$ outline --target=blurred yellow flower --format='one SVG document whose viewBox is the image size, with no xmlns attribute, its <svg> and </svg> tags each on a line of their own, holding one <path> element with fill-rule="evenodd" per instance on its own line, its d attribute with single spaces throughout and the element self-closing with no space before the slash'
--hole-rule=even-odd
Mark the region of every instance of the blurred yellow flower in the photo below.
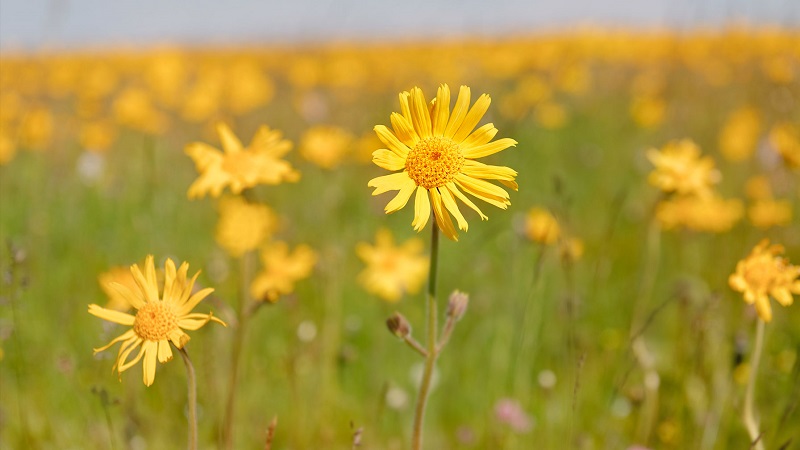
<svg viewBox="0 0 800 450">
<path fill-rule="evenodd" d="M 526 237 L 535 242 L 543 244 L 553 244 L 559 239 L 561 232 L 557 219 L 548 210 L 538 207 L 534 207 L 530 209 L 525 218 L 524 231 Z"/>
<path fill-rule="evenodd" d="M 15 143 L 10 134 L 0 122 L 0 166 L 6 165 L 8 163 L 14 158 L 17 152 L 17 148 Z"/>
<path fill-rule="evenodd" d="M 318 125 L 307 130 L 302 137 L 299 144 L 299 152 L 302 157 L 311 162 L 325 169 L 334 169 L 352 149 L 354 138 L 351 133 L 339 127 L 327 125 Z"/>
<path fill-rule="evenodd" d="M 566 122 L 568 117 L 565 108 L 561 105 L 553 101 L 545 101 L 536 106 L 534 110 L 534 116 L 538 124 L 543 127 L 549 129 L 556 129 L 562 127 Z"/>
<path fill-rule="evenodd" d="M 791 223 L 792 217 L 792 202 L 788 200 L 777 200 L 769 198 L 765 198 L 755 201 L 748 209 L 748 217 L 754 226 L 758 228 L 765 229 L 775 226 L 786 226 Z"/>
<path fill-rule="evenodd" d="M 274 185 L 284 182 L 296 182 L 300 175 L 290 164 L 280 158 L 292 149 L 291 142 L 282 138 L 282 133 L 265 126 L 259 128 L 248 147 L 244 147 L 227 125 L 220 123 L 217 128 L 224 152 L 204 143 L 196 142 L 187 145 L 185 151 L 194 161 L 200 175 L 187 190 L 189 199 L 199 198 L 209 194 L 216 199 L 227 186 L 235 194 L 239 194 L 245 189 L 261 184 Z"/>
<path fill-rule="evenodd" d="M 763 175 L 757 175 L 748 179 L 745 186 L 745 194 L 751 199 L 755 200 L 772 198 L 772 190 L 769 178 Z"/>
<path fill-rule="evenodd" d="M 784 306 L 790 306 L 793 302 L 793 294 L 800 294 L 800 280 L 796 280 L 800 274 L 800 267 L 789 264 L 788 260 L 779 256 L 785 251 L 781 245 L 769 245 L 769 241 L 765 239 L 758 244 L 745 259 L 738 262 L 735 272 L 729 278 L 729 283 L 732 289 L 743 294 L 746 302 L 754 305 L 759 316 L 764 322 L 770 322 L 772 318 L 772 311 L 769 300 L 770 296 Z"/>
<path fill-rule="evenodd" d="M 115 266 L 98 276 L 98 281 L 101 288 L 109 300 L 104 307 L 108 309 L 125 312 L 129 310 L 132 306 L 125 296 L 118 291 L 111 283 L 115 283 L 124 286 L 132 292 L 136 292 L 138 288 L 130 267 L 126 266 Z"/>
<path fill-rule="evenodd" d="M 53 137 L 55 125 L 55 121 L 51 112 L 47 109 L 43 107 L 35 107 L 29 111 L 24 115 L 20 124 L 19 135 L 19 144 L 24 148 L 32 150 L 41 150 L 50 145 Z"/>
<path fill-rule="evenodd" d="M 251 203 L 241 197 L 223 197 L 219 203 L 219 211 L 220 217 L 217 225 L 215 237 L 218 244 L 233 257 L 239 257 L 248 251 L 258 249 L 276 230 L 279 221 L 275 214 L 268 206 L 257 203 Z"/>
<path fill-rule="evenodd" d="M 741 218 L 743 214 L 743 205 L 739 199 L 724 199 L 715 194 L 708 197 L 688 196 L 679 196 L 659 202 L 656 209 L 656 218 L 666 230 L 683 227 L 696 231 L 720 233 L 729 231 Z"/>
<path fill-rule="evenodd" d="M 784 122 L 774 125 L 769 134 L 769 139 L 771 144 L 789 166 L 795 168 L 800 168 L 800 125 L 793 124 L 788 122 Z"/>
<path fill-rule="evenodd" d="M 210 287 L 191 294 L 199 271 L 191 280 L 187 280 L 188 264 L 184 262 L 177 271 L 174 262 L 168 258 L 165 265 L 165 278 L 163 288 L 160 293 L 155 269 L 153 256 L 148 254 L 144 266 L 144 274 L 136 264 L 130 269 L 137 286 L 135 290 L 115 282 L 109 284 L 138 312 L 134 315 L 104 308 L 94 304 L 89 305 L 89 313 L 108 321 L 132 327 L 102 348 L 93 349 L 95 353 L 103 351 L 117 343 L 122 342 L 113 369 L 120 374 L 143 359 L 143 381 L 146 386 L 150 386 L 154 381 L 157 361 L 164 363 L 172 359 L 171 343 L 178 348 L 183 348 L 190 338 L 183 330 L 196 330 L 211 321 L 226 325 L 211 314 L 191 313 L 192 309 L 214 290 Z M 137 347 L 139 351 L 133 359 L 128 358 Z"/>
<path fill-rule="evenodd" d="M 585 245 L 582 239 L 575 237 L 569 237 L 560 241 L 559 252 L 562 260 L 574 262 L 580 260 L 584 253 Z"/>
<path fill-rule="evenodd" d="M 660 96 L 638 96 L 633 98 L 630 107 L 630 114 L 636 124 L 642 128 L 653 128 L 661 124 L 664 120 L 666 112 L 666 103 Z"/>
<path fill-rule="evenodd" d="M 96 120 L 83 123 L 80 128 L 79 139 L 82 147 L 87 150 L 97 152 L 103 152 L 107 151 L 116 139 L 117 132 L 114 126 L 110 121 L 102 120 Z"/>
<path fill-rule="evenodd" d="M 168 120 L 166 116 L 154 106 L 152 96 L 145 90 L 141 88 L 129 87 L 120 92 L 114 100 L 112 107 L 114 116 L 119 124 L 144 133 L 151 134 L 158 134 L 163 133 L 166 129 Z"/>
<path fill-rule="evenodd" d="M 392 171 L 403 171 L 371 179 L 367 185 L 375 188 L 373 195 L 396 190 L 400 192 L 385 206 L 385 213 L 393 213 L 403 208 L 415 192 L 415 213 L 412 225 L 416 231 L 422 230 L 429 220 L 432 208 L 438 226 L 449 239 L 457 240 L 457 234 L 449 214 L 456 218 L 459 229 L 467 231 L 468 223 L 461 213 L 455 199 L 459 199 L 479 214 L 482 220 L 488 219 L 477 206 L 463 194 L 462 190 L 503 210 L 511 203 L 505 190 L 485 180 L 496 180 L 515 191 L 519 187 L 514 180 L 518 172 L 507 167 L 487 165 L 473 160 L 496 153 L 517 144 L 513 139 L 505 138 L 490 142 L 499 131 L 490 123 L 474 130 L 492 102 L 487 94 L 482 94 L 470 109 L 470 87 L 462 86 L 451 114 L 449 87 L 445 84 L 438 89 L 436 98 L 428 105 L 421 89 L 416 87 L 399 95 L 401 112 L 391 114 L 392 132 L 384 125 L 375 126 L 375 131 L 388 149 L 378 149 L 373 154 L 373 162 L 380 167 Z"/>
<path fill-rule="evenodd" d="M 661 150 L 651 149 L 647 151 L 647 157 L 655 167 L 649 177 L 649 183 L 667 193 L 675 193 L 687 195 L 692 194 L 708 198 L 712 193 L 711 186 L 720 180 L 720 174 L 715 168 L 715 163 L 711 157 L 700 157 L 701 153 L 699 147 L 692 141 L 688 139 L 670 141 Z"/>
<path fill-rule="evenodd" d="M 761 130 L 761 120 L 759 112 L 755 108 L 745 107 L 731 113 L 721 131 L 719 137 L 719 144 L 722 155 L 728 160 L 734 162 L 738 162 L 748 159 L 754 152 L 756 148 Z"/>
<path fill-rule="evenodd" d="M 263 268 L 251 284 L 251 294 L 253 298 L 274 303 L 283 295 L 291 294 L 294 290 L 294 284 L 298 281 L 309 277 L 318 259 L 316 252 L 307 245 L 298 245 L 291 254 L 287 242 L 277 241 L 269 244 L 261 249 L 260 256 Z"/>
<path fill-rule="evenodd" d="M 272 81 L 254 61 L 243 60 L 238 62 L 231 66 L 228 72 L 228 83 L 225 91 L 228 97 L 228 105 L 231 111 L 237 115 L 242 115 L 250 112 L 268 103 L 273 97 L 275 88 Z"/>
<path fill-rule="evenodd" d="M 376 234 L 374 246 L 365 242 L 357 243 L 356 252 L 360 258 L 367 266 L 358 276 L 358 281 L 366 291 L 376 295 L 389 302 L 398 302 L 405 293 L 414 294 L 418 292 L 427 277 L 429 264 L 428 258 L 424 253 L 424 245 L 421 239 L 417 238 L 409 239 L 400 245 L 396 246 L 391 233 L 388 229 L 380 229 Z"/>
</svg>

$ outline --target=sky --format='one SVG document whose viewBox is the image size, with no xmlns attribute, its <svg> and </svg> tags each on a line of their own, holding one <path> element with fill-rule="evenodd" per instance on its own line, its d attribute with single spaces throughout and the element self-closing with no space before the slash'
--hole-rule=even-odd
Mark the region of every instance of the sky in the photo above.
<svg viewBox="0 0 800 450">
<path fill-rule="evenodd" d="M 519 0 L 497 1 L 457 0 L 414 0 L 392 1 L 366 0 L 291 0 L 287 1 L 217 0 L 0 0 L 0 49 L 77 48 L 102 48 L 121 44 L 146 46 L 169 43 L 182 45 L 284 43 L 346 39 L 350 40 L 436 37 L 456 35 L 502 35 L 506 33 L 532 33 L 580 25 L 642 27 L 665 26 L 685 28 L 720 25 L 733 21 L 800 27 L 800 0 Z"/>
</svg>

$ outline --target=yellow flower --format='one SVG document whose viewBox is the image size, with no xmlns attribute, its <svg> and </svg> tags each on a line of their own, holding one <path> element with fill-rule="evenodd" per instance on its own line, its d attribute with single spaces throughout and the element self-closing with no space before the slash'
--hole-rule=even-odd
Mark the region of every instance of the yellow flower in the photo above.
<svg viewBox="0 0 800 450">
<path fill-rule="evenodd" d="M 13 160 L 16 154 L 17 150 L 16 145 L 10 134 L 0 122 L 0 167 L 8 163 Z"/>
<path fill-rule="evenodd" d="M 115 118 L 120 124 L 141 132 L 151 134 L 158 134 L 163 133 L 166 129 L 168 118 L 156 108 L 150 94 L 144 89 L 131 87 L 124 90 L 117 96 L 112 105 Z"/>
<path fill-rule="evenodd" d="M 116 130 L 111 122 L 103 120 L 97 120 L 85 123 L 81 127 L 79 137 L 81 145 L 87 150 L 97 152 L 105 152 L 114 142 L 116 138 Z"/>
<path fill-rule="evenodd" d="M 534 116 L 538 124 L 543 127 L 549 129 L 556 129 L 561 127 L 567 122 L 567 113 L 564 107 L 558 103 L 551 101 L 545 101 L 536 106 L 534 112 Z"/>
<path fill-rule="evenodd" d="M 22 147 L 32 150 L 41 150 L 50 145 L 54 133 L 55 123 L 52 113 L 47 109 L 43 107 L 36 107 L 23 116 L 20 126 L 19 135 L 19 142 Z"/>
<path fill-rule="evenodd" d="M 653 128 L 661 124 L 664 119 L 666 111 L 666 105 L 664 100 L 657 96 L 648 96 L 637 96 L 631 102 L 630 109 L 630 113 L 636 124 L 642 128 Z"/>
<path fill-rule="evenodd" d="M 770 322 L 772 318 L 772 312 L 769 300 L 770 296 L 784 306 L 790 306 L 793 302 L 793 294 L 800 294 L 800 280 L 796 280 L 800 274 L 800 267 L 791 265 L 785 258 L 779 257 L 784 251 L 783 247 L 779 245 L 769 245 L 769 241 L 765 239 L 758 244 L 745 259 L 738 262 L 735 272 L 729 277 L 729 284 L 735 291 L 743 293 L 745 301 L 749 304 L 754 304 L 759 317 L 766 322 Z"/>
<path fill-rule="evenodd" d="M 584 253 L 585 247 L 583 240 L 576 237 L 571 237 L 561 240 L 559 248 L 561 258 L 565 261 L 570 261 L 574 262 L 580 260 Z"/>
<path fill-rule="evenodd" d="M 138 288 L 130 267 L 126 266 L 116 266 L 103 273 L 98 276 L 98 281 L 102 290 L 107 296 L 109 300 L 105 308 L 124 312 L 129 310 L 132 306 L 125 296 L 118 291 L 112 284 L 114 283 L 124 286 L 132 292 L 135 292 Z"/>
<path fill-rule="evenodd" d="M 763 175 L 759 175 L 748 178 L 745 187 L 745 192 L 748 197 L 754 200 L 765 199 L 770 199 L 773 195 L 770 183 L 769 178 Z"/>
<path fill-rule="evenodd" d="M 289 163 L 280 158 L 292 149 L 291 142 L 282 138 L 281 133 L 266 126 L 259 128 L 249 146 L 245 148 L 227 125 L 220 123 L 217 127 L 224 153 L 206 144 L 198 142 L 187 145 L 185 151 L 194 161 L 200 176 L 189 188 L 188 195 L 190 199 L 202 197 L 209 193 L 215 198 L 220 196 L 225 187 L 230 187 L 231 192 L 238 195 L 245 189 L 261 184 L 275 185 L 284 182 L 293 182 L 299 180 L 299 173 L 293 169 Z"/>
<path fill-rule="evenodd" d="M 277 240 L 261 250 L 261 258 L 263 269 L 256 277 L 251 285 L 251 294 L 254 298 L 275 303 L 281 295 L 289 294 L 294 291 L 294 284 L 300 280 L 309 277 L 318 259 L 317 254 L 308 245 L 300 245 L 290 254 L 288 244 Z"/>
<path fill-rule="evenodd" d="M 473 131 L 491 103 L 488 95 L 482 94 L 470 109 L 470 87 L 461 86 L 454 108 L 450 112 L 450 90 L 446 84 L 439 88 L 435 99 L 428 105 L 421 89 L 416 87 L 399 95 L 401 112 L 391 114 L 392 132 L 384 125 L 375 126 L 375 131 L 388 149 L 378 149 L 373 154 L 373 162 L 380 167 L 392 171 L 402 171 L 370 180 L 368 186 L 376 188 L 371 195 L 397 190 L 400 192 L 385 206 L 385 213 L 393 213 L 403 208 L 415 192 L 415 213 L 412 225 L 417 231 L 423 230 L 429 219 L 432 207 L 436 223 L 448 238 L 457 241 L 457 234 L 449 214 L 456 218 L 459 229 L 467 231 L 468 224 L 455 201 L 456 197 L 478 213 L 483 221 L 488 218 L 462 191 L 505 210 L 510 203 L 508 194 L 505 190 L 485 180 L 496 180 L 515 191 L 519 187 L 514 180 L 518 172 L 506 167 L 488 165 L 473 160 L 496 153 L 517 144 L 513 139 L 505 138 L 490 142 L 498 132 L 491 122 Z"/>
<path fill-rule="evenodd" d="M 228 104 L 230 109 L 234 114 L 241 115 L 248 113 L 268 103 L 273 97 L 275 88 L 273 83 L 253 61 L 243 60 L 233 65 L 228 72 L 228 86 L 226 90 L 228 97 Z"/>
<path fill-rule="evenodd" d="M 753 154 L 757 145 L 761 128 L 761 120 L 758 111 L 752 108 L 745 107 L 733 112 L 729 116 L 719 136 L 719 144 L 721 152 L 726 159 L 730 161 L 736 162 L 745 160 Z"/>
<path fill-rule="evenodd" d="M 800 168 L 800 127 L 788 122 L 785 122 L 774 125 L 769 134 L 769 140 L 772 145 L 790 167 Z"/>
<path fill-rule="evenodd" d="M 657 219 L 666 230 L 680 227 L 685 227 L 691 230 L 720 233 L 728 231 L 737 223 L 743 214 L 743 207 L 741 201 L 737 199 L 726 200 L 714 194 L 709 197 L 687 196 L 678 196 L 669 200 L 662 201 L 657 205 L 656 214 Z"/>
<path fill-rule="evenodd" d="M 535 242 L 543 244 L 554 244 L 560 235 L 560 227 L 555 217 L 548 211 L 542 208 L 534 207 L 528 213 L 525 219 L 524 232 L 527 238 Z"/>
<path fill-rule="evenodd" d="M 398 302 L 404 293 L 417 293 L 426 279 L 429 265 L 428 257 L 424 253 L 424 245 L 421 239 L 415 238 L 409 239 L 401 245 L 395 247 L 391 232 L 386 229 L 380 229 L 376 234 L 374 246 L 364 242 L 357 244 L 356 251 L 358 255 L 367 266 L 358 276 L 358 280 L 365 290 L 380 297 L 389 302 Z"/>
<path fill-rule="evenodd" d="M 320 125 L 311 128 L 305 132 L 300 141 L 299 147 L 299 151 L 302 157 L 311 162 L 325 169 L 331 169 L 337 166 L 345 156 L 351 149 L 354 138 L 352 134 L 341 128 L 333 126 L 324 125 Z"/>
<path fill-rule="evenodd" d="M 266 205 L 255 203 L 251 203 L 240 197 L 225 197 L 220 200 L 219 208 L 220 218 L 217 226 L 215 238 L 219 245 L 234 257 L 239 257 L 248 251 L 256 249 L 272 235 L 277 228 L 278 220 L 274 212 Z"/>
<path fill-rule="evenodd" d="M 712 194 L 711 186 L 719 181 L 720 176 L 711 157 L 700 157 L 700 150 L 693 141 L 686 139 L 668 142 L 660 151 L 653 149 L 648 150 L 647 156 L 656 169 L 650 174 L 649 183 L 667 193 L 690 194 L 706 197 Z"/>
<path fill-rule="evenodd" d="M 785 200 L 778 200 L 766 198 L 758 200 L 748 208 L 748 217 L 755 227 L 765 229 L 775 226 L 786 226 L 791 222 L 792 216 L 792 205 L 791 201 Z"/>
<path fill-rule="evenodd" d="M 170 342 L 178 348 L 183 348 L 190 338 L 183 330 L 196 330 L 211 321 L 226 325 L 211 314 L 191 313 L 192 309 L 201 301 L 212 292 L 213 288 L 206 288 L 192 294 L 194 284 L 199 272 L 187 282 L 188 263 L 183 263 L 177 271 L 173 260 L 167 259 L 165 266 L 165 278 L 163 289 L 160 293 L 152 254 L 148 255 L 144 265 L 144 274 L 136 264 L 130 268 L 137 286 L 135 290 L 113 281 L 110 285 L 138 312 L 134 315 L 103 308 L 95 304 L 89 305 L 88 312 L 102 319 L 132 327 L 102 348 L 93 349 L 95 353 L 103 351 L 117 343 L 122 342 L 113 369 L 120 374 L 143 359 L 143 381 L 146 386 L 150 386 L 154 381 L 156 369 L 156 359 L 163 364 L 173 358 Z M 138 352 L 134 358 L 129 360 L 129 356 L 138 348 Z"/>
</svg>

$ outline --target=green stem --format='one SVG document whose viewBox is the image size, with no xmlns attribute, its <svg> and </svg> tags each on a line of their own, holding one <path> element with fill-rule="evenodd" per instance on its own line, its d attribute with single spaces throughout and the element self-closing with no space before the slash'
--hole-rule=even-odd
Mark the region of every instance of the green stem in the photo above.
<svg viewBox="0 0 800 450">
<path fill-rule="evenodd" d="M 422 450 L 423 421 L 435 363 L 438 355 L 437 348 L 437 326 L 436 282 L 438 261 L 438 226 L 434 223 L 432 227 L 431 250 L 427 299 L 427 354 L 423 373 L 416 404 L 412 438 L 412 450 Z"/>
<path fill-rule="evenodd" d="M 232 344 L 230 369 L 226 406 L 223 420 L 222 435 L 223 448 L 229 450 L 233 448 L 233 427 L 237 390 L 237 385 L 240 362 L 248 319 L 257 310 L 250 305 L 249 287 L 252 269 L 252 252 L 243 254 L 240 260 L 240 273 L 241 277 L 240 300 L 238 311 L 238 321 Z"/>
<path fill-rule="evenodd" d="M 762 437 L 759 431 L 759 425 L 755 416 L 754 405 L 754 394 L 755 382 L 761 357 L 763 347 L 765 328 L 765 321 L 758 319 L 754 352 L 747 383 L 744 405 L 743 416 L 744 425 L 748 432 L 751 440 L 752 446 L 755 450 L 764 450 L 764 446 Z"/>
<path fill-rule="evenodd" d="M 197 450 L 198 435 L 197 420 L 197 395 L 195 370 L 185 348 L 179 348 L 178 350 L 182 357 L 186 367 L 187 373 L 188 399 L 188 417 L 189 427 L 188 446 L 189 450 Z"/>
</svg>

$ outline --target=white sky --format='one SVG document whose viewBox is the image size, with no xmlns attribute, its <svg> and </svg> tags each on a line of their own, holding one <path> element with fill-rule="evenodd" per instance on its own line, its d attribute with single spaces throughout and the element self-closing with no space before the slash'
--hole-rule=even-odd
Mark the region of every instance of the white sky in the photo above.
<svg viewBox="0 0 800 450">
<path fill-rule="evenodd" d="M 434 36 L 457 34 L 501 34 L 505 32 L 528 32 L 580 24 L 639 26 L 667 25 L 685 27 L 716 25 L 735 19 L 757 24 L 768 23 L 796 27 L 800 24 L 800 0 L 511 0 L 507 1 L 475 0 L 291 0 L 287 1 L 227 0 L 0 0 L 0 49 L 51 47 L 98 47 L 122 44 L 197 43 L 223 43 L 290 42 L 300 40 L 350 39 Z"/>
</svg>

